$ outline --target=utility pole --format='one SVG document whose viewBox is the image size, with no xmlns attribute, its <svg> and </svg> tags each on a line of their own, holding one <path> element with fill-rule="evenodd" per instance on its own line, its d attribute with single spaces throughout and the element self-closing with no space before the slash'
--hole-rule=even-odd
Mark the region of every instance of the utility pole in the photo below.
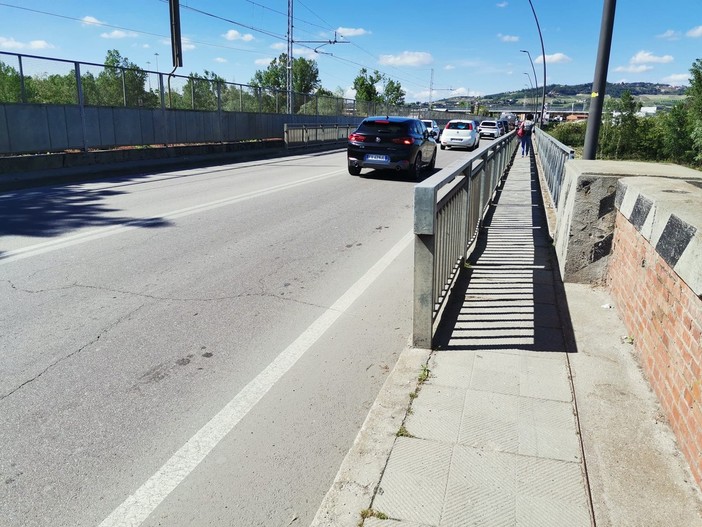
<svg viewBox="0 0 702 527">
<path fill-rule="evenodd" d="M 429 110 L 432 110 L 433 81 L 434 74 L 434 70 L 432 67 L 431 72 L 430 80 L 429 99 Z"/>
<path fill-rule="evenodd" d="M 616 0 L 605 0 L 604 3 L 597 59 L 591 96 L 591 102 L 588 116 L 583 154 L 583 160 L 594 160 L 596 156 L 606 85 L 613 29 L 616 4 Z"/>
<path fill-rule="evenodd" d="M 290 116 L 293 112 L 294 107 L 293 102 L 293 0 L 288 0 L 288 21 L 287 44 L 286 85 L 287 83 L 287 112 Z"/>
</svg>

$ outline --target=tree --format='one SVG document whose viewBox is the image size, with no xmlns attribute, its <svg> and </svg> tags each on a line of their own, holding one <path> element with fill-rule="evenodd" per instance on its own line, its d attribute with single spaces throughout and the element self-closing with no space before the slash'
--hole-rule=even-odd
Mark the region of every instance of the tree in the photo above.
<svg viewBox="0 0 702 527">
<path fill-rule="evenodd" d="M 0 62 L 0 102 L 9 102 L 13 103 L 17 102 L 21 102 L 20 76 L 17 70 L 1 61 Z"/>
<path fill-rule="evenodd" d="M 280 111 L 285 108 L 287 99 L 287 54 L 283 53 L 277 58 L 273 59 L 266 70 L 257 70 L 250 82 L 251 85 L 269 91 L 263 95 L 264 111 Z M 313 94 L 321 85 L 318 67 L 316 61 L 299 57 L 293 59 L 292 70 L 292 91 L 297 94 Z M 301 97 L 294 97 L 295 107 L 293 111 L 297 111 L 304 102 Z"/>
<path fill-rule="evenodd" d="M 357 76 L 354 80 L 353 87 L 356 92 L 356 100 L 366 102 L 382 102 L 376 84 L 378 83 L 383 79 L 383 75 L 376 70 L 371 74 L 364 68 L 362 68 Z"/>
<path fill-rule="evenodd" d="M 695 161 L 702 164 L 702 59 L 697 59 L 693 64 L 690 70 L 691 75 L 690 82 L 690 87 L 686 92 L 686 102 L 688 113 L 691 132 L 693 157 Z"/>
<path fill-rule="evenodd" d="M 383 93 L 383 98 L 386 104 L 396 106 L 403 105 L 405 101 L 404 100 L 406 93 L 402 88 L 399 82 L 390 79 L 385 82 Z"/>
<path fill-rule="evenodd" d="M 104 63 L 105 69 L 97 76 L 97 94 L 98 100 L 94 101 L 85 100 L 87 104 L 95 104 L 117 106 L 151 106 L 152 100 L 155 94 L 146 91 L 145 86 L 147 78 L 147 73 L 133 63 L 129 61 L 127 57 L 122 57 L 118 50 L 112 49 L 107 52 Z"/>
<path fill-rule="evenodd" d="M 218 110 L 218 103 L 217 86 L 220 85 L 220 92 L 227 87 L 223 78 L 208 70 L 204 70 L 204 74 L 200 75 L 195 73 L 191 73 L 182 90 L 182 98 L 180 98 L 178 107 L 190 109 L 205 110 Z"/>
</svg>

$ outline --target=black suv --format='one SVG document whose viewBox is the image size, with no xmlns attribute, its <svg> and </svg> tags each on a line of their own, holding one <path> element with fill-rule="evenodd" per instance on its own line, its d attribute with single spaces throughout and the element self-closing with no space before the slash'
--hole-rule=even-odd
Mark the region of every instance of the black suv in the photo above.
<svg viewBox="0 0 702 527">
<path fill-rule="evenodd" d="M 417 118 L 403 117 L 375 116 L 364 119 L 356 130 L 350 134 L 347 148 L 348 170 L 351 175 L 360 175 L 362 168 L 389 169 L 408 172 L 416 181 L 420 178 L 421 170 L 426 167 L 433 171 L 436 162 L 437 148 L 435 140 L 435 133 L 429 132 L 423 122 Z"/>
</svg>

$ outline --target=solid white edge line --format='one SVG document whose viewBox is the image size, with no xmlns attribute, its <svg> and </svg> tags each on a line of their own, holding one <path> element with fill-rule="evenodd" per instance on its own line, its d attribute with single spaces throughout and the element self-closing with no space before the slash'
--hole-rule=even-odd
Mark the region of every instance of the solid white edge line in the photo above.
<svg viewBox="0 0 702 527">
<path fill-rule="evenodd" d="M 284 350 L 258 375 L 251 381 L 221 410 L 184 445 L 150 478 L 107 517 L 98 527 L 138 527 L 199 464 L 217 445 L 251 410 L 281 378 L 390 265 L 414 238 L 411 231 L 404 236 L 330 307 Z"/>
</svg>

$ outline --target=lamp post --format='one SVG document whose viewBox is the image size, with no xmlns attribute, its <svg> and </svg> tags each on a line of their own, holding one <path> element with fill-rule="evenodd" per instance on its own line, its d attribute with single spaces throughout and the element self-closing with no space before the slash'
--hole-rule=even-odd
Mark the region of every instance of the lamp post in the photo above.
<svg viewBox="0 0 702 527">
<path fill-rule="evenodd" d="M 534 92 L 534 87 L 531 78 L 531 76 L 526 72 L 523 73 L 529 78 L 529 83 L 531 87 L 531 89 L 534 93 L 535 95 L 534 102 L 535 107 L 536 105 L 536 98 L 537 96 L 535 90 Z"/>
<path fill-rule="evenodd" d="M 540 126 L 543 126 L 543 121 L 545 105 L 545 98 L 546 76 L 546 58 L 544 45 L 543 38 L 538 19 L 531 0 L 528 0 L 536 23 L 540 39 L 542 53 L 543 67 L 543 75 L 542 98 L 542 102 L 540 120 Z M 533 62 L 532 65 L 533 68 Z"/>
<path fill-rule="evenodd" d="M 157 51 L 155 54 L 154 52 L 155 57 L 156 67 L 156 71 L 159 72 L 158 58 L 159 54 Z"/>
<path fill-rule="evenodd" d="M 520 50 L 520 52 L 523 52 L 527 54 L 529 58 L 532 69 L 534 76 L 534 81 L 536 86 L 535 91 L 535 93 L 538 93 L 538 83 L 535 70 L 534 64 L 531 56 L 528 50 Z"/>
<path fill-rule="evenodd" d="M 616 0 L 604 0 L 596 67 L 592 88 L 583 154 L 583 159 L 594 160 L 596 155 L 607 77 L 616 5 Z"/>
</svg>

